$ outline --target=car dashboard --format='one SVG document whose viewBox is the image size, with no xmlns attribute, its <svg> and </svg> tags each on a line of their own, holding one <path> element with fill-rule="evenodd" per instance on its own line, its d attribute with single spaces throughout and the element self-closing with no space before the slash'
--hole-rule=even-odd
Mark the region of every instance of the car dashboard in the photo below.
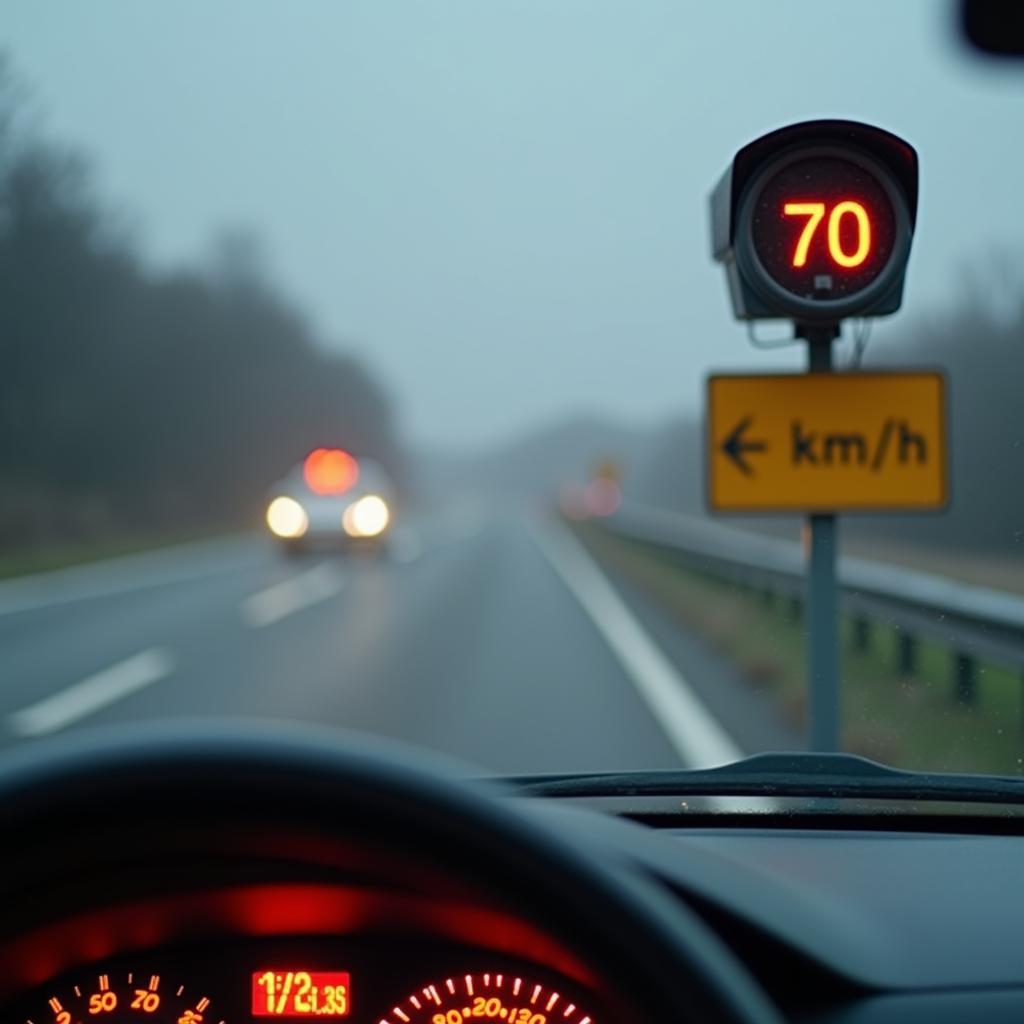
<svg viewBox="0 0 1024 1024">
<path fill-rule="evenodd" d="M 218 892 L 179 894 L 172 899 L 91 914 L 33 937 L 6 958 L 19 978 L 31 986 L 4 1007 L 4 1020 L 36 1024 L 83 1024 L 87 1022 L 151 1021 L 155 1024 L 233 1024 L 238 1021 L 324 1019 L 406 1024 L 469 1024 L 474 1021 L 499 1020 L 513 1024 L 586 1024 L 608 1018 L 607 998 L 593 978 L 559 948 L 513 918 L 479 908 L 418 899 L 356 887 L 290 884 L 223 889 Z M 49 976 L 60 958 L 76 963 Z M 96 959 L 100 948 L 111 952 Z"/>
<path fill-rule="evenodd" d="M 175 797 L 139 809 L 137 822 L 123 814 L 149 786 L 134 789 L 125 805 L 87 809 L 68 783 L 60 791 L 66 807 L 79 807 L 86 831 L 62 826 L 69 818 L 43 810 L 47 831 L 25 846 L 7 831 L 0 909 L 0 1024 L 254 1024 L 316 1017 L 360 1024 L 611 1024 L 657 1018 L 657 992 L 647 1006 L 639 1001 L 659 978 L 657 961 L 643 978 L 600 945 L 595 929 L 620 930 L 627 950 L 632 926 L 620 906 L 587 897 L 576 917 L 552 917 L 553 892 L 543 892 L 518 854 L 501 863 L 502 837 L 482 856 L 480 832 L 444 830 L 441 843 L 425 844 L 436 811 L 382 830 L 359 819 L 326 834 L 280 816 L 259 798 L 266 779 L 232 780 L 254 791 L 240 819 L 211 784 L 208 814 L 190 818 L 175 814 Z M 721 824 L 682 825 L 684 818 L 655 827 L 560 800 L 520 796 L 506 788 L 473 787 L 482 805 L 512 809 L 517 827 L 538 829 L 645 886 L 655 911 L 692 915 L 760 986 L 778 1019 L 823 1024 L 886 1024 L 897 1021 L 1018 1021 L 1024 1014 L 1024 962 L 1017 939 L 1024 914 L 1020 836 L 924 831 L 897 818 L 876 829 L 844 828 L 824 817 L 820 827 L 785 827 L 763 815 L 722 815 Z M 696 1000 L 673 1019 L 717 1021 Z M 339 810 L 314 792 L 312 803 L 331 821 Z M 185 777 L 185 804 L 198 801 L 197 778 Z M 634 950 L 643 967 L 645 949 L 638 935 Z M 277 777 L 278 792 L 289 792 L 289 778 Z"/>
</svg>

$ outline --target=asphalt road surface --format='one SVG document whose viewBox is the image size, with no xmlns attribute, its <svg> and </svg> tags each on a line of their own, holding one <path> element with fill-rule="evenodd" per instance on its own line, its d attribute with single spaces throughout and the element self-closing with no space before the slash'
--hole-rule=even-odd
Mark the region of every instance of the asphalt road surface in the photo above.
<svg viewBox="0 0 1024 1024">
<path fill-rule="evenodd" d="M 446 752 L 493 772 L 531 772 L 679 767 L 723 762 L 756 750 L 798 744 L 724 667 L 624 584 L 608 577 L 566 528 L 550 518 L 462 512 L 402 526 L 385 558 L 315 554 L 288 560 L 261 536 L 208 542 L 0 583 L 0 746 L 23 743 L 71 729 L 152 719 L 223 716 L 305 720 L 377 734 Z"/>
</svg>

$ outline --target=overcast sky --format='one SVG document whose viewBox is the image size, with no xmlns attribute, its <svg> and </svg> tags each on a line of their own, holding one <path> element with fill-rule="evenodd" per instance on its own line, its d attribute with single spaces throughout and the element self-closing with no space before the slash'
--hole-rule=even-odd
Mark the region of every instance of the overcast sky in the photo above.
<svg viewBox="0 0 1024 1024">
<path fill-rule="evenodd" d="M 539 422 L 582 411 L 603 411 L 644 423 L 699 407 L 702 375 L 710 368 L 769 368 L 798 358 L 752 352 L 743 327 L 730 320 L 722 272 L 707 257 L 706 196 L 735 148 L 774 126 L 811 117 L 844 116 L 877 122 L 914 142 L 923 161 L 921 205 L 904 311 L 875 336 L 876 347 L 929 309 L 953 301 L 962 269 L 1018 237 L 1024 217 L 1024 71 L 994 70 L 962 55 L 951 35 L 949 8 L 936 0 L 685 2 L 678 0 L 533 0 L 529 2 L 316 0 L 1 0 L 0 36 L 45 112 L 49 132 L 91 153 L 102 193 L 131 213 L 148 257 L 162 266 L 200 258 L 218 226 L 250 223 L 267 239 L 277 276 L 332 340 L 364 355 L 397 400 L 406 432 L 421 443 L 477 446 Z"/>
</svg>

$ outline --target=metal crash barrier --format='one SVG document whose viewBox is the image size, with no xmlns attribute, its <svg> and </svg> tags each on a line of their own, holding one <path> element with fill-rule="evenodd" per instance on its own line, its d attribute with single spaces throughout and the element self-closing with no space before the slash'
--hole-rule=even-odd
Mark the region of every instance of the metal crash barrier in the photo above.
<svg viewBox="0 0 1024 1024">
<path fill-rule="evenodd" d="M 895 629 L 894 669 L 901 675 L 911 677 L 918 669 L 921 640 L 931 640 L 949 649 L 953 699 L 966 705 L 977 701 L 977 674 L 980 661 L 1024 671 L 1024 597 L 967 584 L 941 575 L 850 556 L 839 559 L 838 572 L 841 608 L 852 620 L 851 643 L 864 650 L 870 645 L 873 625 Z M 789 601 L 796 615 L 802 614 L 806 584 L 806 553 L 799 542 L 757 533 L 702 518 L 636 504 L 626 504 L 612 516 L 592 522 L 601 530 L 655 548 L 685 568 L 721 579 L 769 599 L 780 597 Z"/>
</svg>

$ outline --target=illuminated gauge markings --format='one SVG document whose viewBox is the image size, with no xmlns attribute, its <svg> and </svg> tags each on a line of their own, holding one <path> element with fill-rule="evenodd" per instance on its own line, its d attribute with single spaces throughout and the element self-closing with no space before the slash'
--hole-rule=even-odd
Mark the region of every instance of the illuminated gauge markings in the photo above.
<svg viewBox="0 0 1024 1024">
<path fill-rule="evenodd" d="M 780 287 L 801 298 L 834 300 L 855 294 L 866 288 L 884 271 L 893 254 L 896 237 L 896 218 L 891 198 L 874 174 L 852 161 L 833 156 L 812 156 L 793 160 L 768 179 L 754 198 L 751 223 L 751 236 L 757 257 L 768 276 Z"/>
<path fill-rule="evenodd" d="M 148 972 L 123 972 L 105 971 L 85 978 L 64 991 L 49 996 L 43 1009 L 24 1020 L 26 1024 L 87 1024 L 91 1021 L 113 1024 L 151 1020 L 156 1024 L 225 1024 L 210 1008 L 210 999 L 201 993 L 189 993 L 184 984 L 165 984 L 159 974 Z"/>
<path fill-rule="evenodd" d="M 378 1024 L 594 1024 L 593 1018 L 580 1010 L 576 1003 L 554 989 L 520 975 L 505 973 L 478 973 L 452 976 L 424 987 L 379 1019 Z"/>
</svg>

